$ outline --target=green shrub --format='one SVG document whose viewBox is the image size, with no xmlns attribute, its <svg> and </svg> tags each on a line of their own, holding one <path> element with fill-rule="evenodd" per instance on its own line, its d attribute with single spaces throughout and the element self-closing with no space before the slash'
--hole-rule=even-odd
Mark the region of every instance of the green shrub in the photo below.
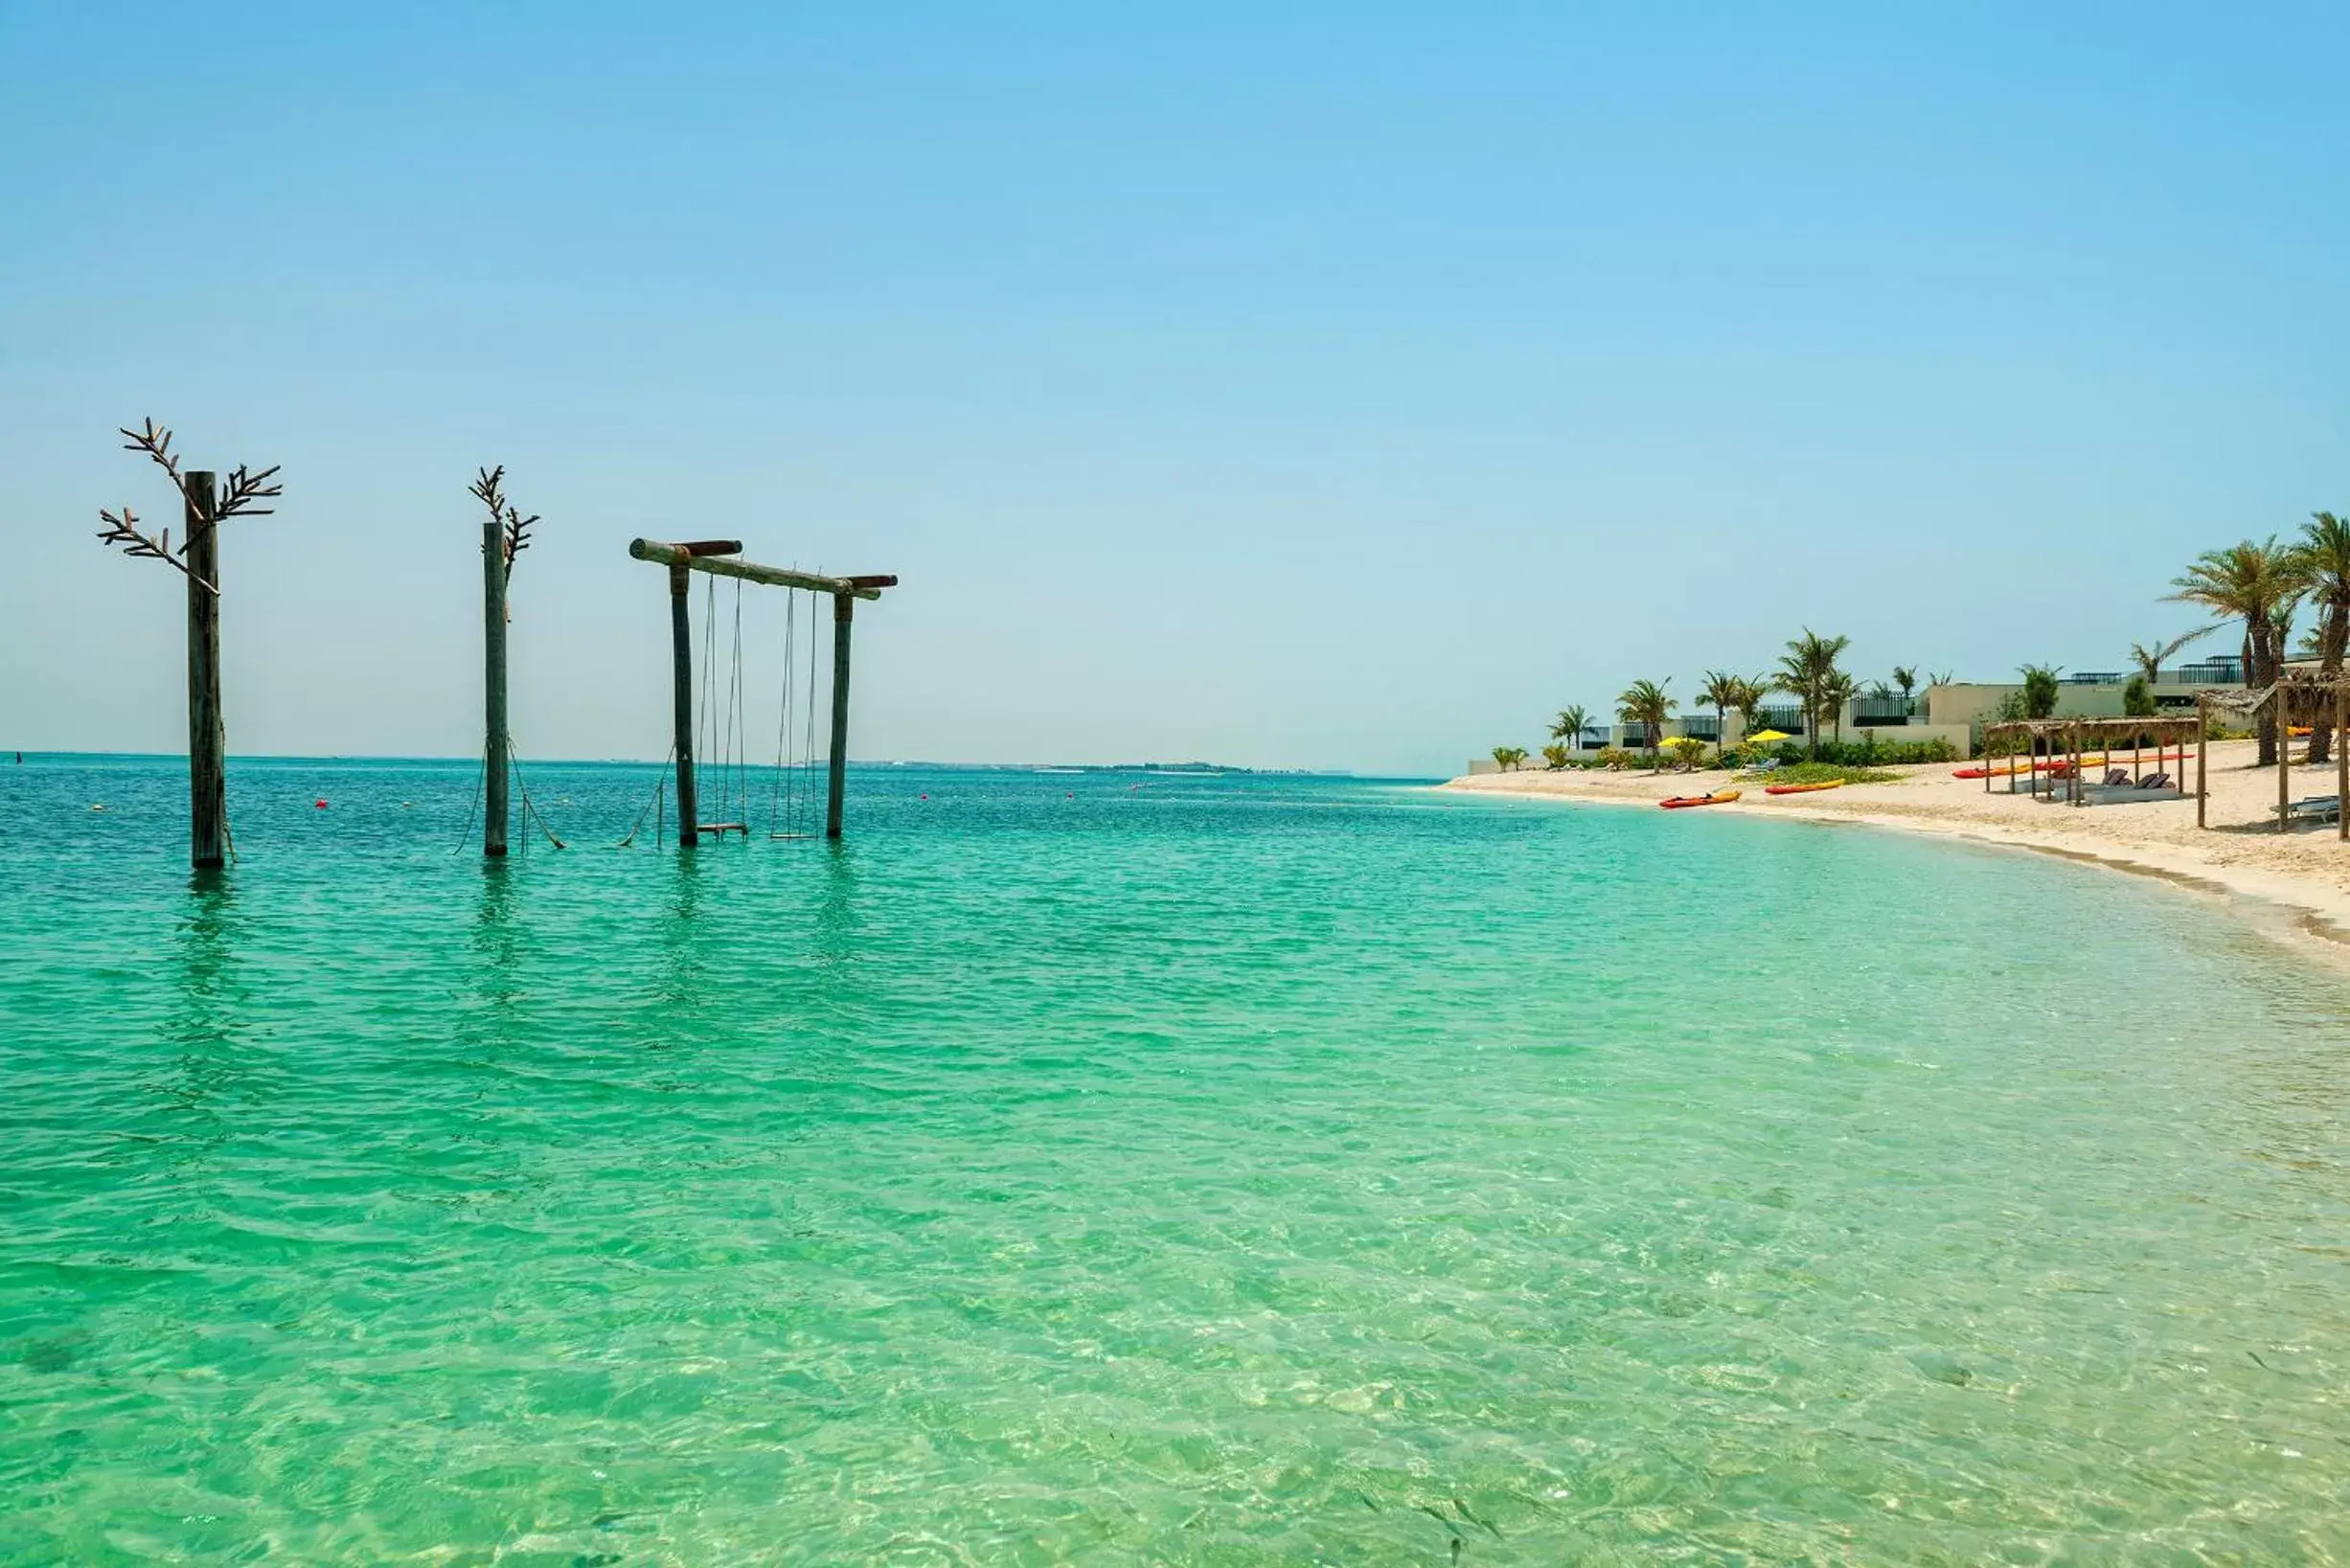
<svg viewBox="0 0 2350 1568">
<path fill-rule="evenodd" d="M 1807 761 L 1786 765 L 1768 773 L 1749 773 L 1742 777 L 1775 783 L 1798 784 L 1837 783 L 1859 784 L 1897 782 L 1903 775 L 1887 771 L 1854 765 Z"/>
<path fill-rule="evenodd" d="M 1814 761 L 1850 767 L 1916 765 L 1957 761 L 1959 755 L 1952 743 L 1941 739 L 1919 741 L 1888 741 L 1872 737 L 1859 741 L 1823 741 L 1814 760 L 1806 749 L 1791 743 L 1777 749 L 1783 760 L 1790 762 Z"/>
<path fill-rule="evenodd" d="M 1671 761 L 1681 770 L 1692 770 L 1702 761 L 1707 742 L 1692 737 L 1679 737 L 1663 741 L 1663 750 Z"/>
</svg>

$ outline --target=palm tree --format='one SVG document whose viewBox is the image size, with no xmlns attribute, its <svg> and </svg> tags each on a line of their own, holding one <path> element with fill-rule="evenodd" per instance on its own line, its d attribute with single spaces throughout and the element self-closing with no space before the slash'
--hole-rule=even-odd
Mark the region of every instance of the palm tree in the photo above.
<svg viewBox="0 0 2350 1568">
<path fill-rule="evenodd" d="M 1571 751 L 1566 745 L 1555 741 L 1541 748 L 1541 755 L 1548 769 L 1554 771 L 1563 770 L 1567 766 L 1571 758 Z"/>
<path fill-rule="evenodd" d="M 2297 547 L 2299 576 L 2318 606 L 2319 618 L 2315 636 L 2321 675 L 2329 681 L 2339 677 L 2350 642 L 2350 522 L 2328 511 L 2314 512 Z M 2321 713 L 2313 724 L 2307 761 L 2316 764 L 2329 760 L 2333 739 L 2330 715 Z"/>
<path fill-rule="evenodd" d="M 2171 660 L 2187 646 L 2217 629 L 2216 625 L 2192 630 L 2170 639 L 2158 639 L 2151 645 L 2133 644 L 2130 652 L 2131 661 L 2144 676 L 2150 687 L 2157 682 L 2160 667 Z"/>
<path fill-rule="evenodd" d="M 1643 679 L 1635 682 L 1618 697 L 1618 717 L 1627 724 L 1638 724 L 1644 727 L 1652 756 L 1653 770 L 1657 768 L 1662 727 L 1678 702 L 1664 691 L 1670 683 L 1670 677 L 1662 684 Z"/>
<path fill-rule="evenodd" d="M 2259 688 L 2275 679 L 2284 647 L 2277 637 L 2280 612 L 2288 623 L 2304 586 L 2294 551 L 2280 547 L 2273 534 L 2264 541 L 2244 540 L 2233 546 L 2202 554 L 2175 582 L 2171 600 L 2200 604 L 2244 624 L 2243 653 L 2247 688 Z M 2263 711 L 2259 722 L 2258 763 L 2274 765 L 2278 734 L 2272 707 Z"/>
<path fill-rule="evenodd" d="M 1523 762 L 1527 755 L 1524 749 L 1513 746 L 1504 745 L 1494 747 L 1491 755 L 1503 772 L 1514 770 Z"/>
<path fill-rule="evenodd" d="M 1767 674 L 1744 679 L 1740 683 L 1741 691 L 1737 700 L 1733 705 L 1742 715 L 1742 732 L 1749 737 L 1759 728 L 1758 721 L 1762 708 L 1773 688 L 1772 678 Z"/>
<path fill-rule="evenodd" d="M 1895 667 L 1892 671 L 1892 683 L 1901 692 L 1905 716 L 1914 710 L 1914 693 L 1917 683 L 1917 672 L 1914 667 Z"/>
<path fill-rule="evenodd" d="M 1570 747 L 1579 747 L 1582 742 L 1581 739 L 1588 721 L 1587 710 L 1579 704 L 1562 709 L 1550 728 L 1550 736 L 1555 740 L 1566 742 Z"/>
<path fill-rule="evenodd" d="M 1738 707 L 1745 691 L 1745 683 L 1741 677 L 1722 671 L 1707 670 L 1700 695 L 1700 700 L 1714 707 L 1717 720 L 1716 746 L 1718 751 L 1723 748 L 1726 735 L 1725 718 L 1726 711 Z"/>
<path fill-rule="evenodd" d="M 2025 718 L 2035 720 L 2052 717 L 2059 698 L 2059 678 L 2063 668 L 2040 665 L 2026 665 L 2019 668 L 2023 679 L 2022 694 Z"/>
<path fill-rule="evenodd" d="M 1821 683 L 1820 697 L 1823 713 L 1832 716 L 1837 743 L 1840 745 L 1842 716 L 1856 693 L 1856 683 L 1850 674 L 1840 670 L 1832 670 Z"/>
<path fill-rule="evenodd" d="M 1812 754 L 1816 758 L 1818 719 L 1825 707 L 1825 692 L 1832 678 L 1841 673 L 1837 663 L 1851 641 L 1847 636 L 1822 638 L 1806 627 L 1798 639 L 1791 640 L 1773 680 L 1776 687 L 1796 696 L 1804 711 L 1807 736 Z"/>
</svg>

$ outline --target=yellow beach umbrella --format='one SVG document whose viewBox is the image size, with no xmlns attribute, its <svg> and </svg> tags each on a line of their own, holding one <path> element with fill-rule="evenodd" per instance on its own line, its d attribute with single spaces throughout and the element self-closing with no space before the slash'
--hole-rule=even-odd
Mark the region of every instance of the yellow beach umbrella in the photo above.
<svg viewBox="0 0 2350 1568">
<path fill-rule="evenodd" d="M 1749 742 L 1765 743 L 1790 739 L 1791 736 L 1775 729 L 1767 729 L 1747 736 L 1744 739 Z"/>
</svg>

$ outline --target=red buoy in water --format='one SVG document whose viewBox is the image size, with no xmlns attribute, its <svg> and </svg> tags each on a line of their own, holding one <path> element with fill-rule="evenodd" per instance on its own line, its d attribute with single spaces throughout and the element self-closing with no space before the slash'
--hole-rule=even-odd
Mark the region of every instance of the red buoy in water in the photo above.
<svg viewBox="0 0 2350 1568">
<path fill-rule="evenodd" d="M 327 808 L 328 805 L 328 801 L 322 797 L 314 801 L 314 807 L 321 809 Z"/>
</svg>

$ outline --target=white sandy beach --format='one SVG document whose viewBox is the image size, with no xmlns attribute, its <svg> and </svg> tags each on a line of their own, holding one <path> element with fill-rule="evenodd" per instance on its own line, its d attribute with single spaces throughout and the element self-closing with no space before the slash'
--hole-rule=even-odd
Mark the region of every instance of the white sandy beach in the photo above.
<svg viewBox="0 0 2350 1568">
<path fill-rule="evenodd" d="M 2211 896 L 2242 901 L 2255 917 L 2263 905 L 2292 913 L 2291 929 L 2326 940 L 2338 957 L 2350 962 L 2350 845 L 2339 841 L 2332 823 L 2275 832 L 2276 770 L 2253 766 L 2253 741 L 2215 742 L 2210 748 L 2209 830 L 2197 829 L 2192 750 L 2187 757 L 2186 798 L 2099 791 L 2096 803 L 2079 807 L 2007 792 L 2000 779 L 1987 794 L 1982 781 L 1952 778 L 1955 762 L 1899 768 L 1900 781 L 1772 798 L 1758 782 L 1736 783 L 1726 772 L 1671 773 L 1531 770 L 1458 778 L 1441 787 L 1468 792 L 1635 805 L 1722 788 L 1741 788 L 1741 800 L 1703 810 L 1866 824 L 2060 854 L 2160 877 Z M 2336 771 L 2333 762 L 2293 769 L 2292 797 L 2334 794 Z"/>
</svg>

